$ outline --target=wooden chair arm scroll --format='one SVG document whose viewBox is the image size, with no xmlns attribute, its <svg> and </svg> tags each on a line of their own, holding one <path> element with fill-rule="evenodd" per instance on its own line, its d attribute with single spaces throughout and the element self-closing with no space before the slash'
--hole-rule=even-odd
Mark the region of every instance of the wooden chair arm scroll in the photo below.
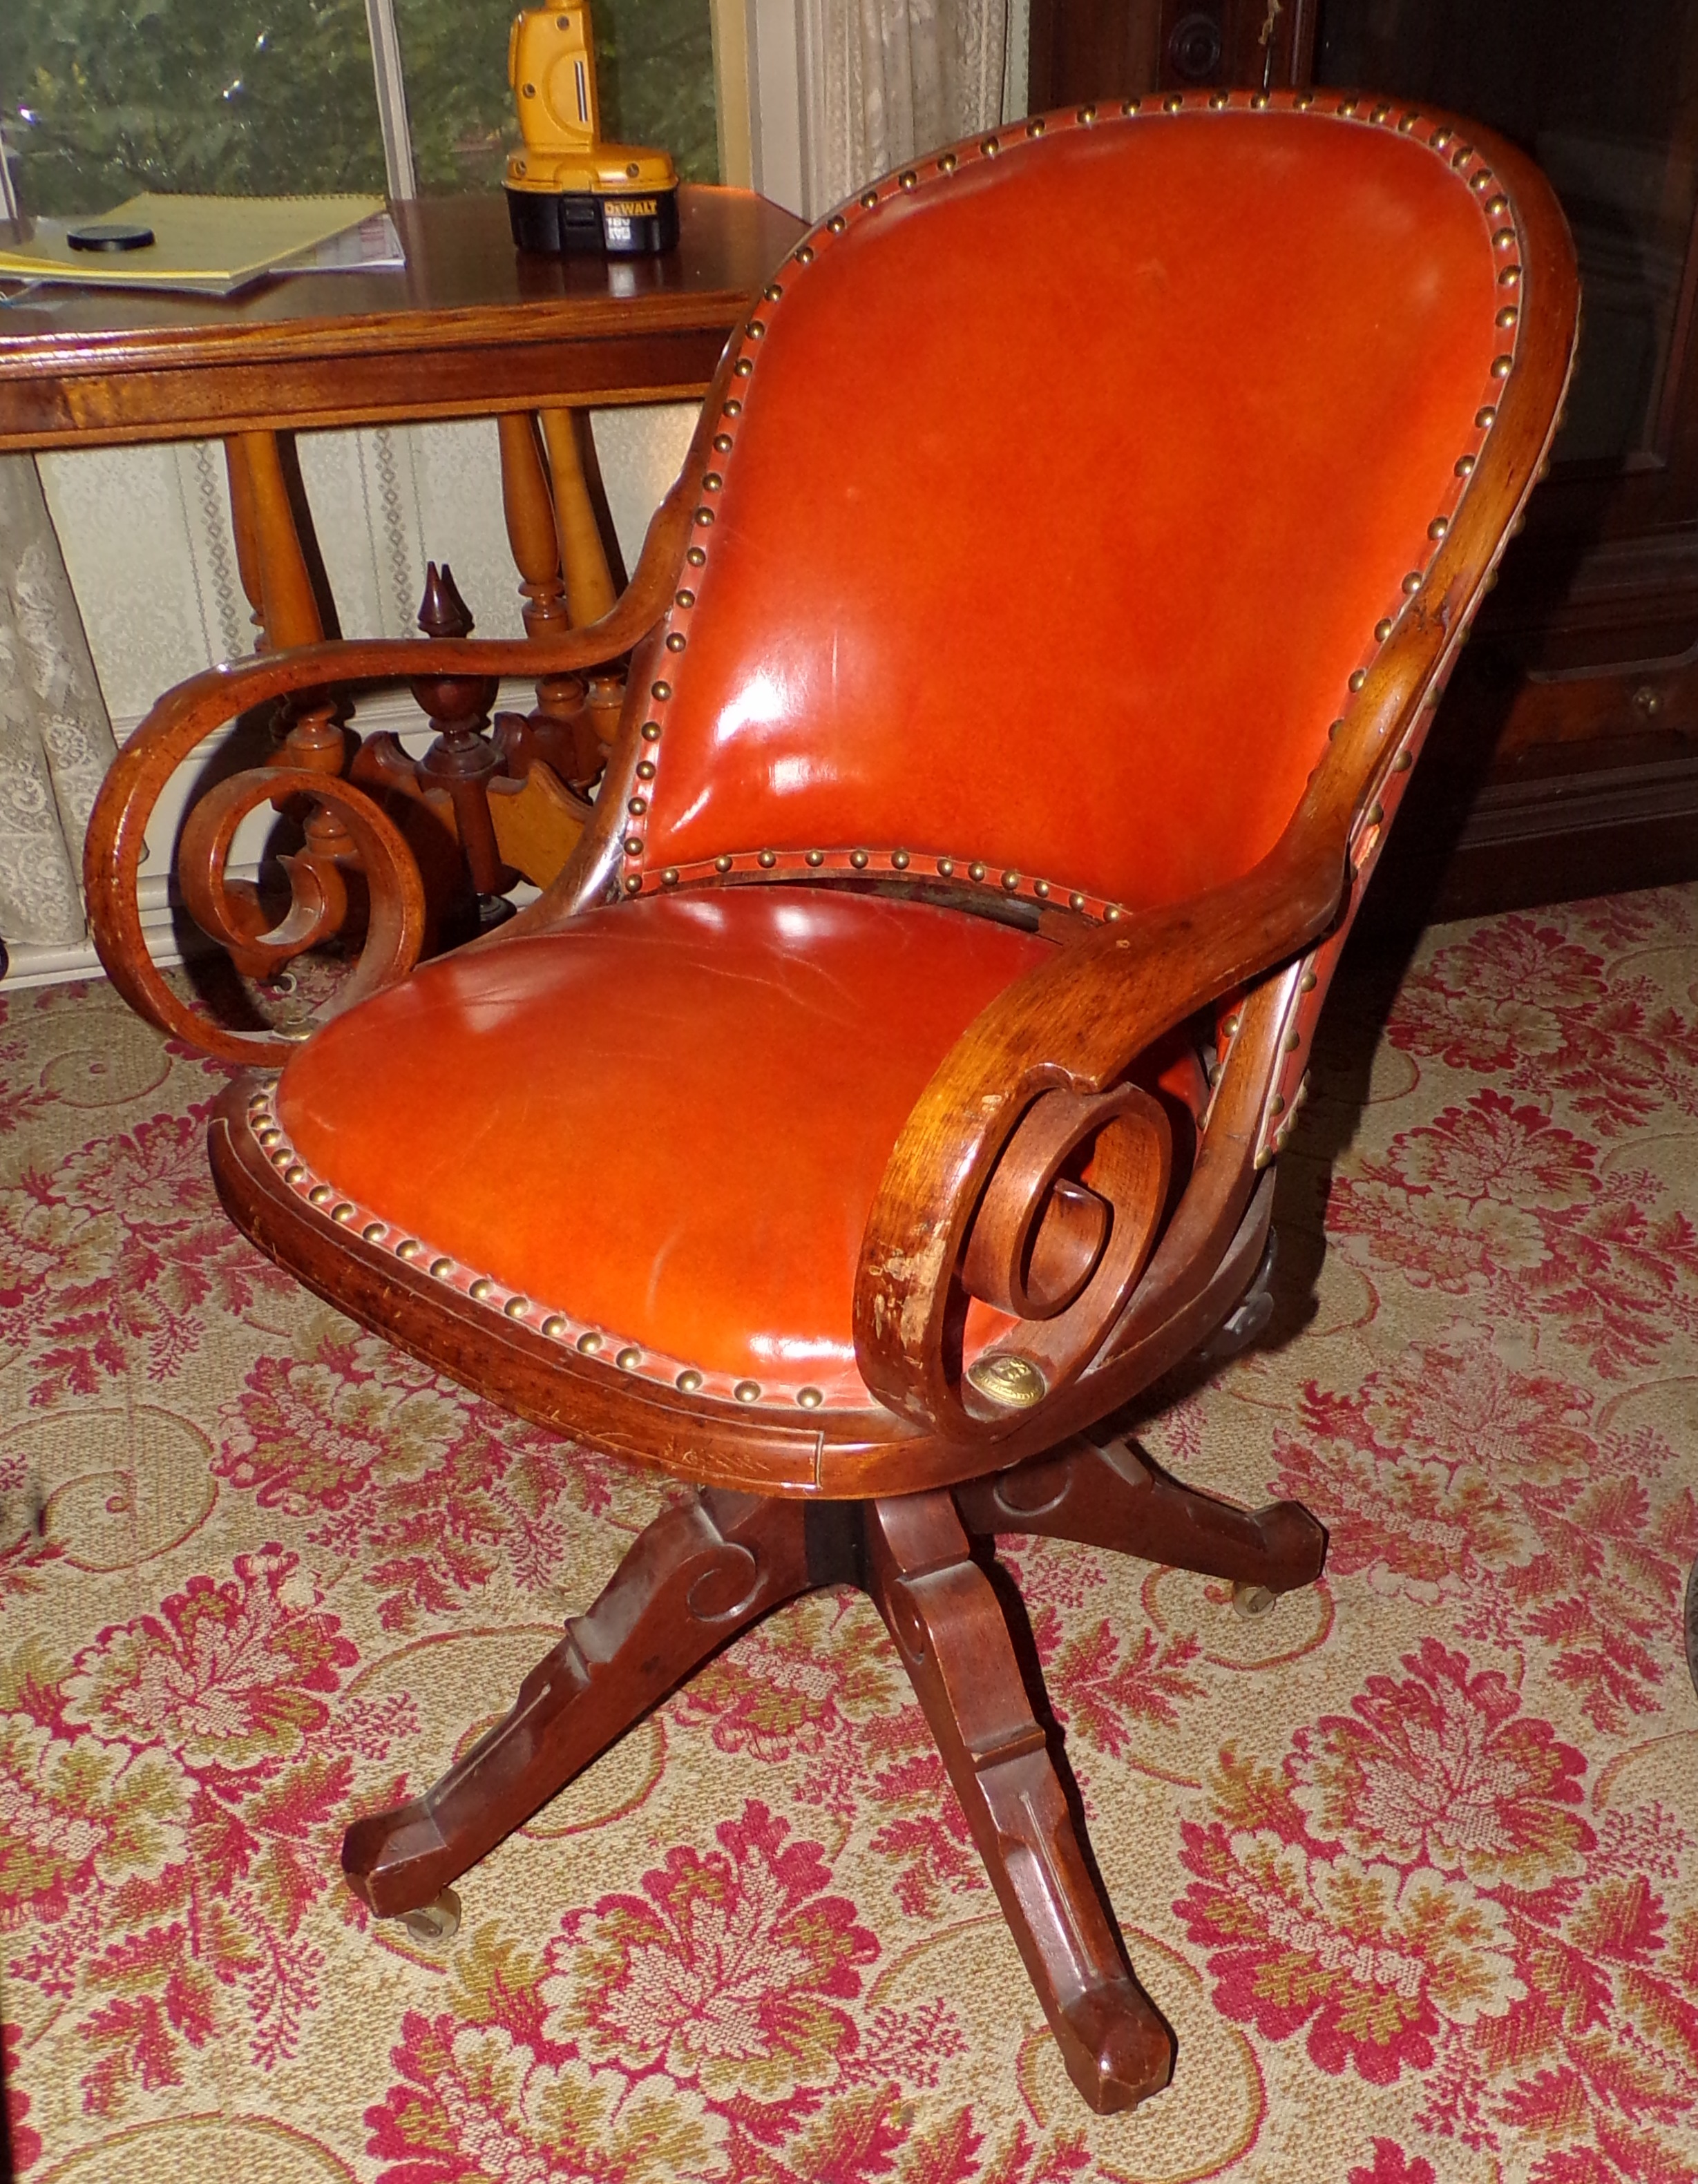
<svg viewBox="0 0 1698 2184">
<path fill-rule="evenodd" d="M 1345 894 L 1346 838 L 1341 826 L 1297 825 L 1243 878 L 1196 900 L 1109 923 L 1015 982 L 980 1015 L 934 1074 L 891 1152 L 864 1234 L 853 1306 L 857 1360 L 869 1390 L 901 1416 L 952 1439 L 988 1439 L 1031 1420 L 1031 1406 L 1056 1394 L 1091 1363 L 1119 1318 L 1154 1244 L 1169 1176 L 1166 1121 L 1158 1104 L 1124 1078 L 1131 1062 L 1159 1036 L 1212 1000 L 1293 956 L 1333 924 Z M 968 1301 L 975 1297 L 1015 1322 L 965 1376 L 962 1339 Z"/>
<path fill-rule="evenodd" d="M 863 1235 L 853 1312 L 857 1361 L 869 1389 L 901 1417 L 958 1441 L 987 1440 L 1035 1424 L 1033 1405 L 1055 1398 L 1096 1360 L 1151 1332 L 1126 1302 L 1148 1260 L 1152 1315 L 1175 1311 L 1194 1282 L 1209 1230 L 1240 1209 L 1226 1171 L 1254 1157 L 1266 1083 L 1253 1083 L 1253 1045 L 1271 1064 L 1282 1007 L 1269 981 L 1251 995 L 1195 1171 L 1162 1240 L 1155 1238 L 1166 1182 L 1156 1112 L 1121 1078 L 1141 1050 L 1207 1002 L 1269 972 L 1347 918 L 1346 877 L 1367 875 L 1444 683 L 1549 454 L 1575 351 L 1574 272 L 1559 218 L 1526 254 L 1526 283 L 1553 292 L 1537 343 L 1501 396 L 1492 438 L 1493 491 L 1466 497 L 1412 600 L 1327 745 L 1288 828 L 1267 856 L 1239 879 L 1197 900 L 1110 924 L 1013 984 L 980 1015 L 935 1074 L 894 1147 Z M 1006 1357 L 1023 1361 L 988 1397 L 962 1370 L 965 1313 L 973 1297 L 1013 1318 L 974 1370 Z M 1098 1150 L 1081 1195 L 1069 1190 L 1069 1151 L 1095 1135 Z M 1101 1158 L 1108 1121 L 1120 1142 Z M 1500 146 L 1506 170 L 1521 163 Z"/>
<path fill-rule="evenodd" d="M 85 850 L 85 885 L 94 944 L 113 983 L 137 1011 L 158 1027 L 222 1061 L 257 1067 L 281 1067 L 299 1041 L 279 1034 L 230 1030 L 194 1012 L 155 968 L 144 941 L 136 890 L 149 817 L 174 769 L 215 731 L 258 704 L 315 688 L 440 675 L 564 674 L 596 666 L 630 651 L 664 611 L 686 540 L 694 498 L 684 488 L 689 465 L 653 517 L 636 575 L 609 613 L 594 625 L 555 635 L 510 641 L 378 640 L 326 643 L 254 657 L 203 672 L 165 694 L 128 739 L 104 780 L 92 814 Z M 251 970 L 298 951 L 338 922 L 330 897 L 340 882 L 299 859 L 290 861 L 291 906 L 278 925 L 262 932 L 250 898 L 225 878 L 224 866 L 239 820 L 262 802 L 298 792 L 332 806 L 354 838 L 370 894 L 370 918 L 360 967 L 338 1000 L 342 1008 L 405 977 L 417 961 L 424 933 L 424 896 L 417 867 L 401 833 L 362 789 L 333 774 L 270 766 L 239 774 L 219 784 L 194 806 L 181 838 L 181 878 L 186 900 L 198 925 Z"/>
</svg>

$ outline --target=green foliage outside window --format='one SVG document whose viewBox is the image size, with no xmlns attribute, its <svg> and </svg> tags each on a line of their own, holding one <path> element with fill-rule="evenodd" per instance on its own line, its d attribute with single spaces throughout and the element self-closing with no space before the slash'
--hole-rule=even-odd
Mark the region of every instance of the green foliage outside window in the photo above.
<svg viewBox="0 0 1698 2184">
<path fill-rule="evenodd" d="M 241 194 L 383 190 L 384 168 L 363 0 L 0 0 L 0 98 L 23 210 L 54 215 L 100 212 L 142 189 Z"/>
<path fill-rule="evenodd" d="M 601 0 L 595 14 L 599 86 L 603 104 L 604 128 L 617 138 L 659 144 L 671 152 L 684 180 L 711 182 L 719 180 L 709 0 Z"/>
<path fill-rule="evenodd" d="M 252 194 L 384 189 L 384 169 L 364 0 L 0 0 L 0 109 L 23 210 L 44 214 L 98 214 L 142 189 Z M 497 187 L 507 145 L 517 138 L 505 69 L 511 7 L 505 0 L 396 0 L 419 188 L 425 192 Z M 709 0 L 596 0 L 595 30 L 604 131 L 614 137 L 664 145 L 687 180 L 717 179 Z"/>
<path fill-rule="evenodd" d="M 498 184 L 506 153 L 520 141 L 505 72 L 510 8 L 492 8 L 486 0 L 395 0 L 416 164 L 422 191 L 455 190 Z M 709 0 L 592 0 L 603 133 L 613 140 L 657 144 L 671 152 L 684 180 L 714 181 L 718 170 Z"/>
</svg>

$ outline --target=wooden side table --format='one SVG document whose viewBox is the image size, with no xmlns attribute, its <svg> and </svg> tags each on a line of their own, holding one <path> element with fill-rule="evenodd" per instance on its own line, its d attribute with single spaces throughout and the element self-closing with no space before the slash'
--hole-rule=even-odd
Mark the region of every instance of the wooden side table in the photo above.
<svg viewBox="0 0 1698 2184">
<path fill-rule="evenodd" d="M 290 496 L 279 435 L 302 430 L 472 415 L 581 413 L 589 408 L 700 396 L 733 325 L 802 228 L 793 215 L 747 192 L 686 187 L 677 249 L 654 259 L 544 259 L 516 251 L 500 196 L 422 199 L 392 208 L 409 260 L 405 271 L 297 276 L 266 281 L 228 301 L 115 290 L 50 291 L 51 303 L 25 297 L 0 315 L 0 453 L 219 437 L 226 447 L 243 580 L 265 637 L 274 647 L 313 641 L 322 633 Z M 578 619 L 605 606 L 582 520 L 583 465 L 573 432 L 544 426 L 562 529 L 582 555 Z M 532 526 L 523 457 L 529 441 L 510 428 L 502 436 L 510 529 Z"/>
<path fill-rule="evenodd" d="M 405 271 L 343 272 L 274 278 L 230 299 L 61 287 L 18 300 L 0 315 L 0 452 L 33 452 L 218 437 L 225 445 L 239 572 L 264 648 L 316 643 L 325 633 L 301 527 L 308 521 L 289 439 L 298 431 L 494 414 L 500 422 L 504 504 L 530 633 L 540 635 L 599 619 L 617 592 L 597 522 L 589 408 L 700 397 L 711 378 L 729 333 L 803 226 L 793 215 L 748 192 L 689 187 L 681 191 L 679 245 L 656 259 L 541 258 L 517 251 L 500 196 L 431 198 L 393 206 L 408 259 Z M 286 762 L 332 773 L 344 765 L 344 739 L 328 702 L 299 708 L 288 719 Z M 323 806 L 308 826 L 320 851 L 341 858 L 350 850 L 338 821 Z M 604 720 L 617 703 L 612 689 L 599 693 Z"/>
</svg>

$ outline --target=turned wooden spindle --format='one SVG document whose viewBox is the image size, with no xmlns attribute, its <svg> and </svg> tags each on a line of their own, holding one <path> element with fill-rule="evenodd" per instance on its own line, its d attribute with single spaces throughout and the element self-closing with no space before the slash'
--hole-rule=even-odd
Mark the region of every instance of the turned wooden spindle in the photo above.
<svg viewBox="0 0 1698 2184">
<path fill-rule="evenodd" d="M 589 430 L 588 415 L 569 408 L 550 408 L 538 413 L 547 454 L 567 601 L 573 625 L 582 627 L 610 612 L 618 590 L 604 543 L 591 480 L 594 454 L 585 445 Z"/>
<path fill-rule="evenodd" d="M 238 574 L 250 610 L 250 621 L 255 631 L 255 651 L 268 648 L 264 591 L 264 578 L 256 514 L 245 446 L 242 437 L 233 436 L 225 443 L 226 473 Z"/>
<path fill-rule="evenodd" d="M 561 572 L 553 498 L 533 418 L 529 413 L 507 413 L 498 419 L 504 509 L 510 545 L 522 577 L 522 613 L 527 633 L 534 639 L 562 633 L 573 626 Z M 535 757 L 544 758 L 564 781 L 580 778 L 583 733 L 577 725 L 586 697 L 584 682 L 574 674 L 544 676 L 536 684 L 538 707 L 531 716 L 501 714 L 496 733 L 511 774 L 522 779 Z"/>
<path fill-rule="evenodd" d="M 261 610 L 267 648 L 276 651 L 321 642 L 326 633 L 298 533 L 277 437 L 268 431 L 240 435 L 247 483 L 245 504 L 258 561 Z M 327 773 L 342 772 L 346 744 L 330 700 L 315 696 L 289 707 L 280 763 Z"/>
<path fill-rule="evenodd" d="M 479 922 L 485 926 L 512 913 L 501 897 L 519 876 L 502 862 L 489 802 L 489 784 L 502 766 L 501 755 L 483 733 L 499 686 L 497 678 L 472 677 L 417 677 L 411 682 L 411 694 L 439 733 L 419 766 L 423 779 L 446 790 L 452 802 L 457 833 L 472 884 L 479 899 Z M 475 625 L 445 563 L 439 568 L 431 562 L 417 625 L 427 638 L 456 639 L 468 636 Z"/>
<path fill-rule="evenodd" d="M 598 524 L 599 476 L 587 416 L 562 410 L 504 415 L 499 421 L 504 508 L 510 543 L 520 575 L 527 633 L 538 638 L 600 619 L 623 588 L 623 572 L 612 567 Z M 606 672 L 589 678 L 559 675 L 538 681 L 538 708 L 528 716 L 503 712 L 494 722 L 495 741 L 512 778 L 523 780 L 538 758 L 575 791 L 587 791 L 601 773 L 623 702 L 623 677 Z"/>
<path fill-rule="evenodd" d="M 583 627 L 608 614 L 623 588 L 623 571 L 612 566 L 600 520 L 600 477 L 588 411 L 561 408 L 540 410 L 539 421 L 547 455 L 567 598 L 573 627 Z M 599 772 L 616 734 L 624 694 L 623 674 L 613 669 L 590 675 L 584 710 L 595 744 L 588 754 L 589 780 Z"/>
<path fill-rule="evenodd" d="M 321 642 L 325 632 L 297 527 L 276 434 L 251 431 L 226 443 L 238 559 L 244 588 L 261 627 L 263 648 L 275 651 Z M 332 700 L 316 695 L 286 701 L 278 716 L 282 736 L 274 761 L 279 766 L 335 776 L 344 772 L 348 744 Z M 304 854 L 309 861 L 358 866 L 360 856 L 352 834 L 332 804 L 315 802 L 304 820 Z"/>
</svg>

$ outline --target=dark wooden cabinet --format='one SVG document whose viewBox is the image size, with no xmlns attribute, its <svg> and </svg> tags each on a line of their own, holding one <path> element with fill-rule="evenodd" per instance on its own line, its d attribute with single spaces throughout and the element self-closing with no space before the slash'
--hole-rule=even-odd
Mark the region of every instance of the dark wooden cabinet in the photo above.
<svg viewBox="0 0 1698 2184">
<path fill-rule="evenodd" d="M 1316 0 L 1031 0 L 1028 98 L 1033 111 L 1095 98 L 1138 95 L 1156 88 L 1223 85 L 1295 84 L 1309 81 L 1312 61 Z"/>
<path fill-rule="evenodd" d="M 1586 296 L 1581 354 L 1556 461 L 1445 699 L 1428 764 L 1393 851 L 1382 892 L 1394 915 L 1459 914 L 1698 875 L 1698 0 L 1636 0 L 1626 8 L 1582 0 L 1033 0 L 1031 81 L 1033 109 L 1195 84 L 1360 86 L 1475 116 L 1533 153 L 1557 186 L 1575 236 Z"/>
</svg>

